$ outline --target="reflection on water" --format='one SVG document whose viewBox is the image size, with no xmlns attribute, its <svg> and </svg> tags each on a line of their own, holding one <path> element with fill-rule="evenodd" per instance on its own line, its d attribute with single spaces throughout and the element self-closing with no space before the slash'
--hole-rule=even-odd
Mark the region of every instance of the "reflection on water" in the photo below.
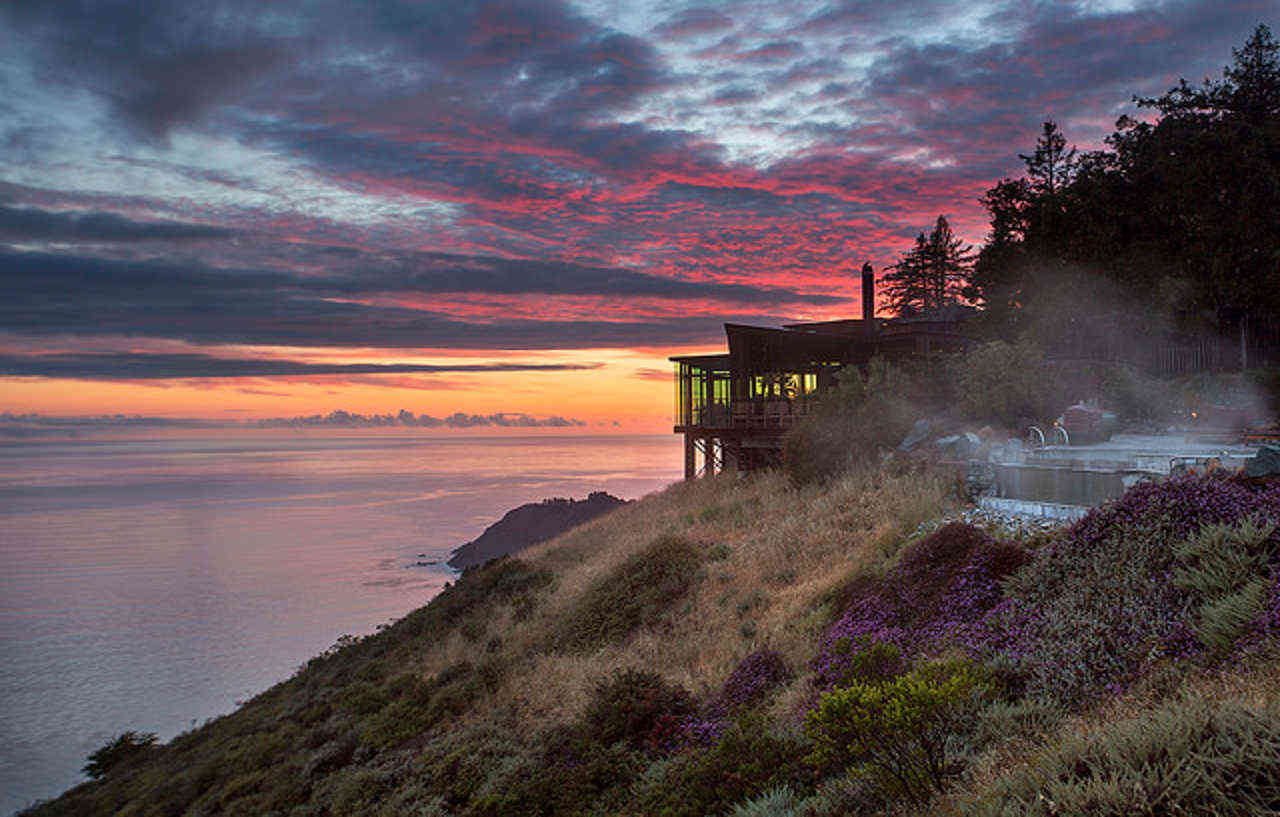
<svg viewBox="0 0 1280 817">
<path fill-rule="evenodd" d="M 76 783 L 86 755 L 126 728 L 172 736 L 281 680 L 344 633 L 366 633 L 424 603 L 452 576 L 446 567 L 414 565 L 443 558 L 514 505 L 553 496 L 578 496 L 600 489 L 633 499 L 678 479 L 680 441 L 664 437 L 351 437 L 333 438 L 268 438 L 0 444 L 0 706 L 0 814 Z"/>
</svg>

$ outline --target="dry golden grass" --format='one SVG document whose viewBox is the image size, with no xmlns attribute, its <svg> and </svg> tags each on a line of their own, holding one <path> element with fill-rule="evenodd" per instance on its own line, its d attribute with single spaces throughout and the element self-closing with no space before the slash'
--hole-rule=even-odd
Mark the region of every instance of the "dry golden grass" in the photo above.
<svg viewBox="0 0 1280 817">
<path fill-rule="evenodd" d="M 951 477 L 935 472 L 898 473 L 868 467 L 823 488 L 795 489 L 781 474 L 728 475 L 675 485 L 523 552 L 519 558 L 552 571 L 557 579 L 529 617 L 517 618 L 506 608 L 486 624 L 483 638 L 469 640 L 456 633 L 429 654 L 424 670 L 428 675 L 456 661 L 477 660 L 489 636 L 501 637 L 501 655 L 511 667 L 502 687 L 483 710 L 499 708 L 532 723 L 545 724 L 581 713 L 593 686 L 618 668 L 639 667 L 654 671 L 700 695 L 718 687 L 741 658 L 764 645 L 780 651 L 792 666 L 803 669 L 816 649 L 818 632 L 831 613 L 819 603 L 857 571 L 875 569 L 900 549 L 905 537 L 921 522 L 950 510 Z M 675 534 L 709 553 L 702 579 L 658 627 L 636 633 L 623 643 L 584 653 L 554 651 L 548 646 L 585 592 L 658 537 Z"/>
</svg>

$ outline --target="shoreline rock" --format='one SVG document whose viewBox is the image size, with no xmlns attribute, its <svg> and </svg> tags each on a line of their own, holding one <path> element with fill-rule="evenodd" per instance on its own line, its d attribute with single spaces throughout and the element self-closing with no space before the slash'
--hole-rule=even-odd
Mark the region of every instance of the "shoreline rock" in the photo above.
<svg viewBox="0 0 1280 817">
<path fill-rule="evenodd" d="M 557 498 L 522 505 L 509 511 L 498 521 L 486 528 L 480 536 L 454 550 L 446 563 L 451 567 L 460 570 L 481 565 L 494 558 L 516 553 L 534 544 L 544 541 L 628 503 L 603 491 L 591 492 L 584 500 Z"/>
</svg>

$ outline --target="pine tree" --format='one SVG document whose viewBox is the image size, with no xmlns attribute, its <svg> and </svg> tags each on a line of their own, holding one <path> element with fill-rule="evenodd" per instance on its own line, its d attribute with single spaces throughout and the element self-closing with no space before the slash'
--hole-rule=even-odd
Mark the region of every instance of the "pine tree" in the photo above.
<svg viewBox="0 0 1280 817">
<path fill-rule="evenodd" d="M 910 317 L 927 314 L 944 306 L 958 302 L 967 282 L 973 259 L 971 248 L 955 237 L 945 217 L 940 214 L 928 238 L 922 233 L 917 236 L 914 247 L 894 264 L 884 279 L 890 308 L 901 317 Z"/>
</svg>

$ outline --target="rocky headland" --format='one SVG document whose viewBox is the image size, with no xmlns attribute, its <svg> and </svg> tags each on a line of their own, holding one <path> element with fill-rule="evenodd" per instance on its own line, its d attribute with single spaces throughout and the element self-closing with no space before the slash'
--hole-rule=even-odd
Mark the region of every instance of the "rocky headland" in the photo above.
<svg viewBox="0 0 1280 817">
<path fill-rule="evenodd" d="M 487 527 L 478 538 L 459 547 L 452 554 L 447 564 L 458 570 L 481 565 L 494 558 L 515 553 L 539 542 L 545 541 L 627 503 L 623 500 L 602 491 L 590 493 L 585 500 L 557 498 L 522 505 L 508 512 L 497 522 Z"/>
</svg>

